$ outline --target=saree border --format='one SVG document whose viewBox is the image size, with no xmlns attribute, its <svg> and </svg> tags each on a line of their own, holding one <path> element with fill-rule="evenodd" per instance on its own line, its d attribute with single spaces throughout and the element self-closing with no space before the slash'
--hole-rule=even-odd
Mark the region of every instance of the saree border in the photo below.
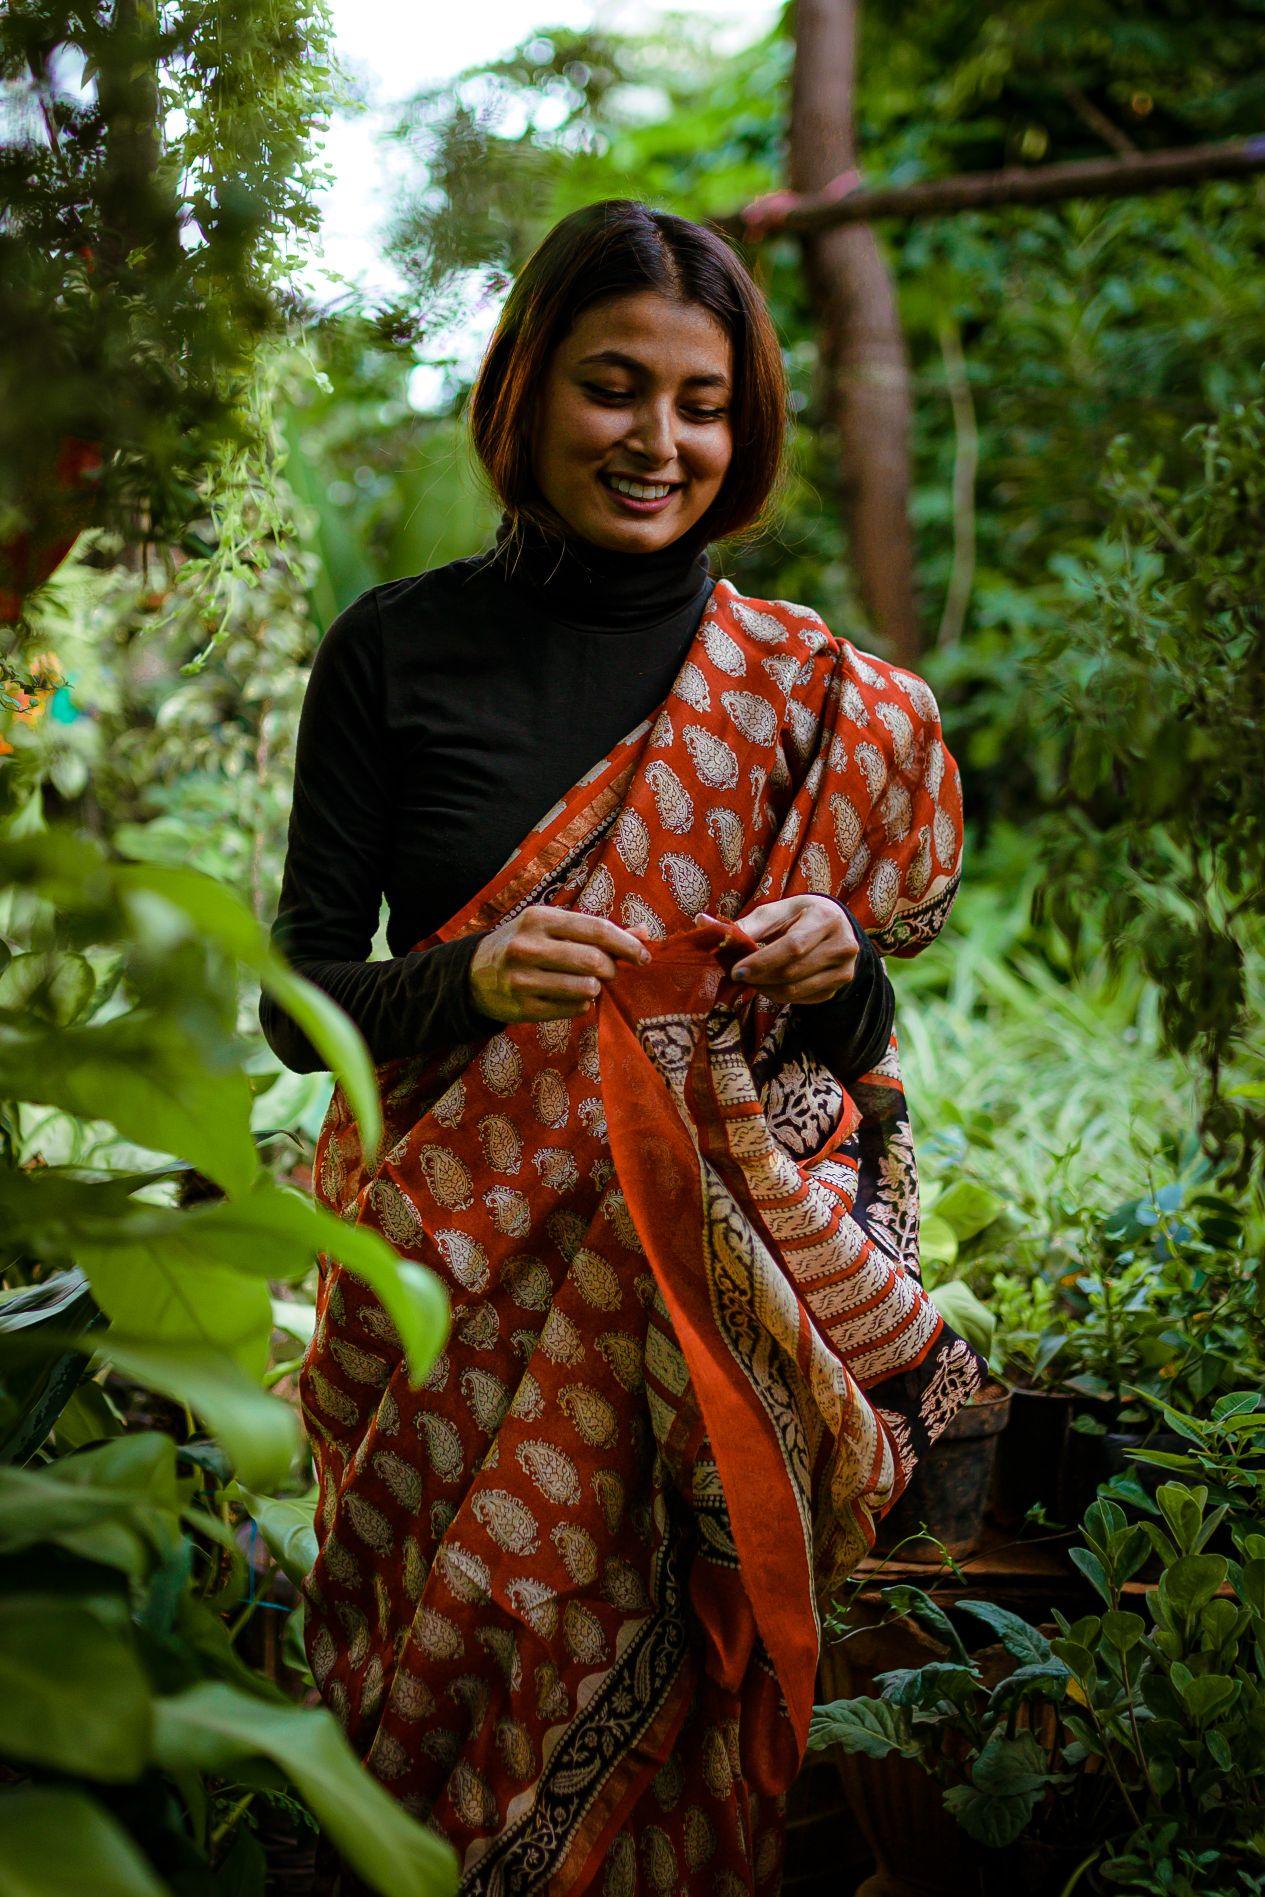
<svg viewBox="0 0 1265 1897">
<path fill-rule="evenodd" d="M 497 1835 L 459 1882 L 460 1897 L 529 1897 L 530 1892 L 577 1887 L 574 1879 L 560 1880 L 561 1867 L 578 1842 L 584 1819 L 595 1810 L 619 1767 L 651 1731 L 667 1722 L 670 1739 L 687 1707 L 672 1708 L 669 1697 L 689 1651 L 677 1541 L 669 1535 L 661 1551 L 662 1607 L 642 1624 L 583 1709 L 568 1725 L 542 1772 L 530 1807 L 516 1822 Z M 574 1868 L 579 1877 L 627 1806 L 629 1789 L 611 1803 L 598 1835 L 587 1843 Z"/>
</svg>

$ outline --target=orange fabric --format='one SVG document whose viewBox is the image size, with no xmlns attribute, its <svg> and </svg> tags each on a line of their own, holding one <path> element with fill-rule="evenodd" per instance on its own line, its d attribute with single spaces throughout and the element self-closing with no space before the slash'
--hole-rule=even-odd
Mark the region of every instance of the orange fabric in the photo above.
<svg viewBox="0 0 1265 1897">
<path fill-rule="evenodd" d="M 453 1305 L 453 1335 L 423 1390 L 409 1389 L 393 1329 L 367 1287 L 326 1259 L 301 1392 L 320 1483 L 319 1557 L 306 1587 L 308 1655 L 321 1690 L 376 1776 L 457 1846 L 466 1892 L 757 1891 L 777 1888 L 785 1794 L 802 1761 L 818 1654 L 819 1616 L 927 1447 L 981 1380 L 982 1361 L 940 1321 L 917 1276 L 917 1184 L 896 1051 L 847 1090 L 795 1040 L 793 1014 L 731 980 L 728 968 L 749 940 L 732 920 L 757 902 L 808 889 L 843 895 L 883 951 L 908 955 L 935 936 L 958 886 L 961 792 L 926 684 L 839 641 L 805 608 L 745 599 L 721 580 L 667 701 L 537 825 L 498 875 L 429 942 L 488 927 L 531 902 L 555 902 L 647 928 L 656 939 L 647 965 L 620 970 L 590 1019 L 511 1025 L 440 1060 L 392 1061 L 378 1070 L 387 1132 L 380 1164 L 367 1168 L 341 1090 L 335 1090 L 313 1169 L 320 1200 L 443 1274 Z"/>
</svg>

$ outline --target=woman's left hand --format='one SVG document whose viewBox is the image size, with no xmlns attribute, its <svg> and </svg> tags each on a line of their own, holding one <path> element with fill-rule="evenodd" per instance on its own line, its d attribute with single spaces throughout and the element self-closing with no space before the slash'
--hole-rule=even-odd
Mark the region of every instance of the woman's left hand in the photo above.
<svg viewBox="0 0 1265 1897">
<path fill-rule="evenodd" d="M 778 1002 L 797 1004 L 826 1001 L 855 977 L 860 947 L 842 905 L 818 894 L 804 894 L 758 905 L 746 915 L 736 918 L 736 925 L 762 945 L 732 967 L 732 976 Z"/>
</svg>

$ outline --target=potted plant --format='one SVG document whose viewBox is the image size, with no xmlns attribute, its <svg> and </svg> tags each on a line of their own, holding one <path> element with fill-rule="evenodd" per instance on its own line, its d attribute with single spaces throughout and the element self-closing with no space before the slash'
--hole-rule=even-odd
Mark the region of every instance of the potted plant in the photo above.
<svg viewBox="0 0 1265 1897">
<path fill-rule="evenodd" d="M 936 1440 L 930 1457 L 919 1463 L 902 1495 L 881 1521 L 876 1547 L 887 1551 L 899 1540 L 908 1559 L 938 1562 L 946 1549 L 953 1557 L 967 1554 L 978 1544 L 992 1480 L 998 1440 L 1007 1418 L 1011 1393 L 1000 1380 L 990 1379 L 955 1413 Z M 994 1328 L 991 1314 L 962 1280 L 956 1278 L 930 1291 L 946 1322 L 987 1358 Z"/>
<path fill-rule="evenodd" d="M 928 1662 L 875 1675 L 876 1693 L 855 1694 L 814 1709 L 809 1750 L 837 1748 L 846 1783 L 853 1758 L 911 1764 L 941 1788 L 943 1807 L 983 1852 L 980 1888 L 989 1893 L 1022 1889 L 1027 1897 L 1074 1897 L 1079 1890 L 1166 1891 L 1174 1897 L 1222 1897 L 1261 1889 L 1265 1804 L 1261 1730 L 1265 1691 L 1265 1454 L 1240 1447 L 1255 1440 L 1243 1419 L 1265 1415 L 1265 1401 L 1246 1393 L 1225 1399 L 1198 1442 L 1190 1438 L 1192 1463 L 1217 1466 L 1229 1499 L 1210 1509 L 1208 1486 L 1166 1481 L 1157 1490 L 1158 1519 L 1130 1523 L 1123 1508 L 1106 1497 L 1090 1505 L 1073 1559 L 1103 1606 L 1072 1623 L 1054 1609 L 1054 1637 L 987 1601 L 953 1603 L 993 1628 L 1016 1667 L 991 1678 L 981 1654 L 971 1655 L 942 1608 L 910 1589 L 883 1590 L 893 1606 L 935 1627 L 942 1650 Z M 1124 1588 L 1152 1551 L 1161 1561 L 1161 1576 L 1145 1594 L 1146 1615 L 1127 1605 Z M 1209 1552 L 1209 1544 L 1221 1524 L 1229 1527 L 1234 1556 Z M 936 1890 L 934 1859 L 922 1888 Z"/>
<path fill-rule="evenodd" d="M 1077 1397 L 1060 1383 L 1058 1373 L 1068 1334 L 1060 1315 L 1057 1289 L 1047 1278 L 1035 1273 L 997 1272 L 990 1286 L 989 1299 L 995 1322 L 991 1364 L 1010 1386 L 1011 1398 L 1007 1425 L 999 1440 L 990 1508 L 999 1524 L 1014 1527 L 1037 1509 L 1042 1519 L 1062 1519 L 1064 1475 L 1068 1430 Z"/>
<path fill-rule="evenodd" d="M 1202 1173 L 1193 1181 L 1175 1180 L 1121 1206 L 1097 1223 L 1095 1267 L 1071 1278 L 1064 1288 L 1071 1308 L 1063 1357 L 1065 1385 L 1082 1400 L 1070 1426 L 1064 1470 L 1064 1519 L 1075 1519 L 1104 1482 L 1123 1476 L 1134 1452 L 1144 1444 L 1167 1454 L 1182 1449 L 1180 1439 L 1157 1422 L 1155 1405 L 1166 1400 L 1201 1410 L 1219 1395 L 1261 1378 L 1264 1370 L 1259 1284 L 1253 1261 L 1245 1256 L 1242 1210 L 1230 1200 L 1200 1186 Z M 1153 1491 L 1159 1477 L 1138 1471 L 1133 1479 Z"/>
</svg>

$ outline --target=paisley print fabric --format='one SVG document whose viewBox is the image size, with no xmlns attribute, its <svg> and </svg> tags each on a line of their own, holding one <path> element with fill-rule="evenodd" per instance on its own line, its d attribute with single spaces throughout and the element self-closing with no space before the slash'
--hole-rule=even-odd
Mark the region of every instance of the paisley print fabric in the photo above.
<svg viewBox="0 0 1265 1897">
<path fill-rule="evenodd" d="M 369 1165 L 339 1088 L 316 1148 L 316 1190 L 323 1203 L 441 1274 L 452 1302 L 452 1335 L 422 1389 L 410 1388 L 392 1327 L 366 1285 L 322 1257 L 317 1324 L 299 1386 L 319 1479 L 319 1556 L 306 1586 L 308 1655 L 319 1687 L 372 1773 L 458 1850 L 464 1893 L 742 1893 L 778 1888 L 785 1795 L 803 1759 L 824 1609 L 939 1432 L 982 1381 L 982 1360 L 941 1321 L 918 1279 L 918 1188 L 894 1037 L 880 1066 L 846 1089 L 797 1042 L 793 1012 L 743 988 L 728 971 L 750 941 L 733 920 L 755 903 L 807 890 L 843 895 L 882 951 L 909 956 L 933 939 L 960 878 L 961 785 L 923 681 L 836 639 L 808 608 L 746 598 L 720 580 L 668 699 L 544 816 L 492 882 L 420 948 L 550 902 L 648 928 L 651 960 L 620 972 L 587 1019 L 510 1025 L 440 1059 L 396 1060 L 378 1068 L 386 1131 L 381 1156 Z"/>
</svg>

